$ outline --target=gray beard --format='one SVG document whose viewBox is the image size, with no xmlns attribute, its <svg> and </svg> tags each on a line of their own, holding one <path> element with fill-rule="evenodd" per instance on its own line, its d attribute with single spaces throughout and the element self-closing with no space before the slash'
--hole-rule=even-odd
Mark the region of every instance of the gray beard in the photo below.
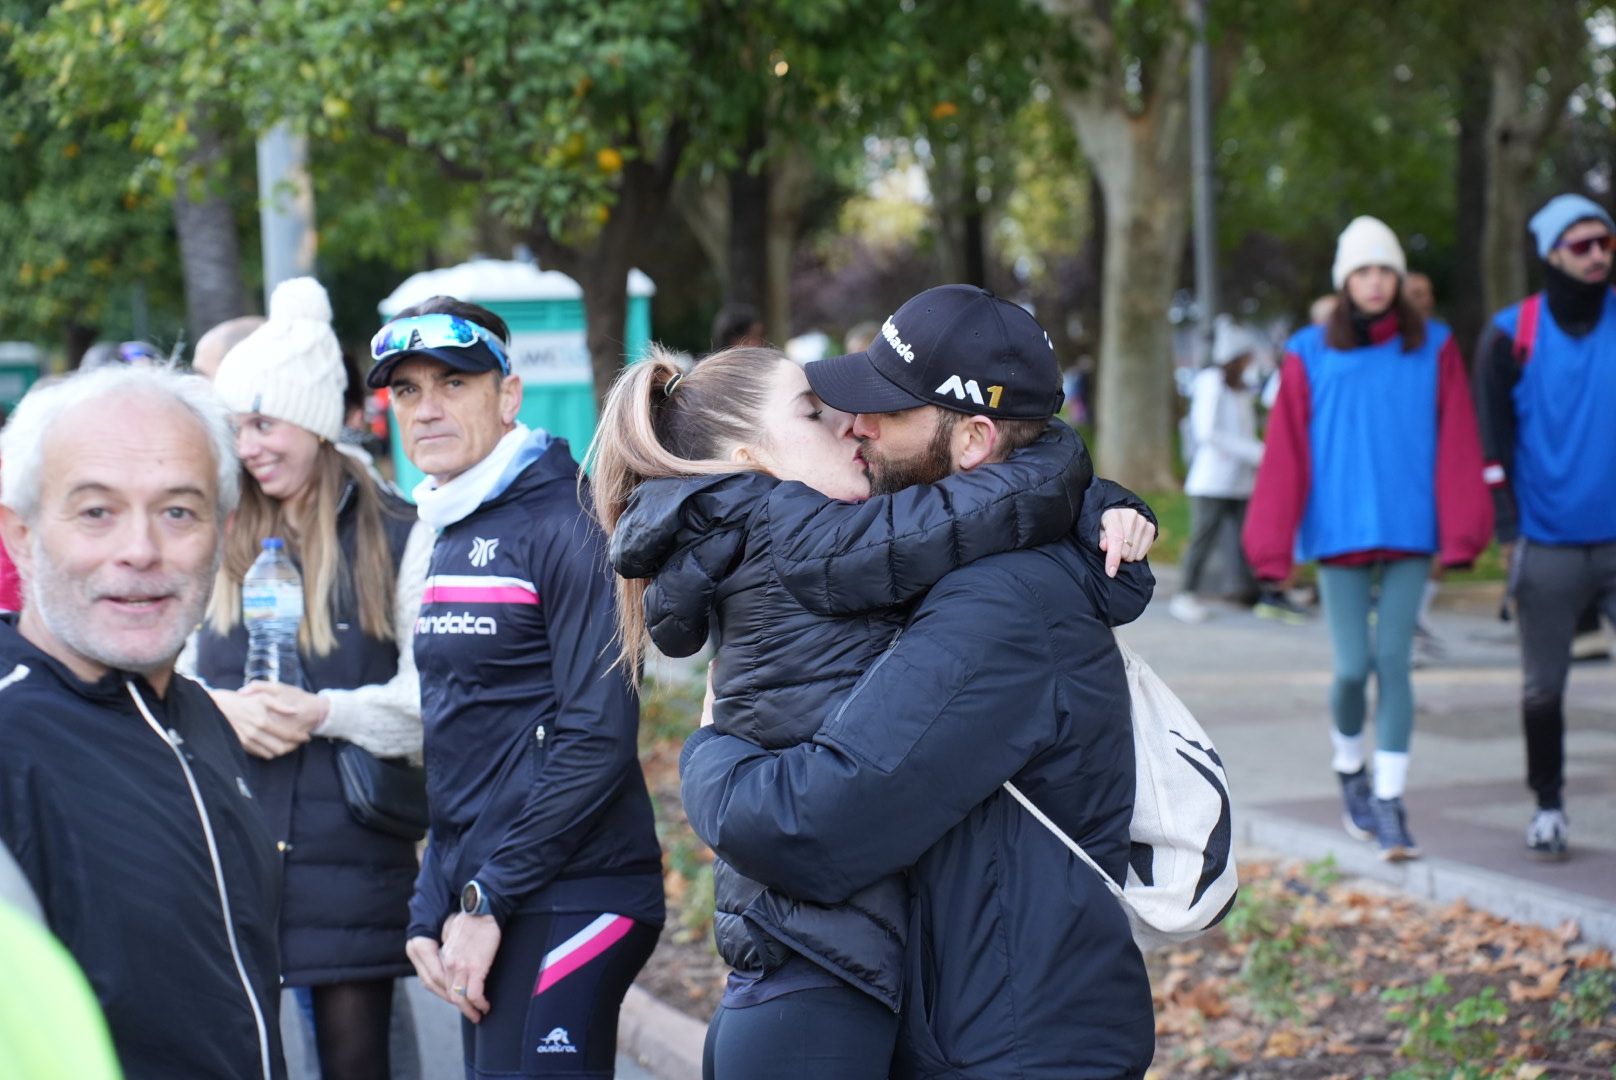
<svg viewBox="0 0 1616 1080">
<path fill-rule="evenodd" d="M 222 544 L 216 545 L 213 560 L 205 578 L 191 583 L 195 586 L 190 599 L 164 637 L 138 654 L 117 652 L 92 639 L 86 626 L 73 617 L 75 606 L 71 592 L 76 583 L 68 581 L 52 560 L 36 531 L 31 542 L 33 572 L 27 582 L 26 601 L 44 626 L 54 637 L 80 655 L 104 667 L 146 675 L 171 668 L 191 633 L 200 625 L 223 554 Z"/>
</svg>

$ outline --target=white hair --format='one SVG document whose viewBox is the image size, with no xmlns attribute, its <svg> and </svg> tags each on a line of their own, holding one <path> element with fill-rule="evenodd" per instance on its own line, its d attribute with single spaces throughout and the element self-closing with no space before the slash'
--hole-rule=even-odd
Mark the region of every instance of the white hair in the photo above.
<svg viewBox="0 0 1616 1080">
<path fill-rule="evenodd" d="M 36 519 L 41 497 L 44 440 L 62 416 L 76 407 L 105 398 L 155 397 L 178 404 L 193 416 L 209 437 L 217 472 L 217 515 L 221 523 L 237 506 L 240 490 L 240 473 L 228 411 L 205 378 L 166 366 L 116 364 L 40 382 L 29 391 L 14 410 L 0 435 L 0 502 L 30 524 Z"/>
</svg>

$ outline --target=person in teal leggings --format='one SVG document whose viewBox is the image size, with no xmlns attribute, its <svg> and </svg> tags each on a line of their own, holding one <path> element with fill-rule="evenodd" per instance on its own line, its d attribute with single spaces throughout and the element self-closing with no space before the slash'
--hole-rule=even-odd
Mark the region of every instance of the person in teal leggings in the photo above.
<svg viewBox="0 0 1616 1080">
<path fill-rule="evenodd" d="M 1445 568 L 1468 565 L 1487 545 L 1492 522 L 1475 414 L 1461 357 L 1446 325 L 1421 317 L 1403 294 L 1404 254 L 1393 231 L 1377 219 L 1360 216 L 1343 231 L 1332 272 L 1339 296 L 1328 323 L 1299 331 L 1287 344 L 1279 389 L 1242 539 L 1258 580 L 1272 584 L 1291 577 L 1295 560 L 1318 561 L 1320 590 L 1335 653 L 1331 696 L 1333 765 L 1342 785 L 1345 829 L 1355 837 L 1376 840 L 1383 858 L 1396 861 L 1419 856 L 1403 804 L 1414 712 L 1410 671 L 1414 628 L 1433 554 Z M 1373 777 L 1363 744 L 1369 674 L 1377 680 Z"/>
</svg>

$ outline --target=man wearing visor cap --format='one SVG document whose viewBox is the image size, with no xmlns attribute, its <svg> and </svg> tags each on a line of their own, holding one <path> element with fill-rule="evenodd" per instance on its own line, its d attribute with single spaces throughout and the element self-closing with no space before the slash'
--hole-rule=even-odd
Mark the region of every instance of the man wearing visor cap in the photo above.
<svg viewBox="0 0 1616 1080">
<path fill-rule="evenodd" d="M 609 1078 L 614 1070 L 618 1005 L 653 948 L 664 918 L 660 851 L 636 747 L 638 703 L 626 674 L 613 669 L 614 600 L 602 536 L 581 502 L 578 469 L 565 441 L 519 423 L 522 383 L 511 371 L 508 330 L 500 317 L 474 304 L 439 296 L 400 313 L 373 338 L 371 388 L 389 388 L 405 452 L 426 477 L 413 492 L 421 518 L 438 531 L 414 639 L 421 684 L 431 828 L 413 899 L 407 951 L 425 985 L 461 1010 L 467 1078 L 553 1075 Z"/>
</svg>

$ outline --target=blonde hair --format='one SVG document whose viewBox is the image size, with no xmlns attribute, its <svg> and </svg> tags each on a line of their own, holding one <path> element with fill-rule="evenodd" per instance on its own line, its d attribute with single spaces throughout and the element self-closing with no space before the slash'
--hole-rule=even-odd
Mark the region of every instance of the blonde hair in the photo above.
<svg viewBox="0 0 1616 1080">
<path fill-rule="evenodd" d="M 763 347 L 735 347 L 710 354 L 686 373 L 674 353 L 654 345 L 647 358 L 622 371 L 610 389 L 585 460 L 591 478 L 594 513 L 606 534 L 611 537 L 635 490 L 645 480 L 742 472 L 755 467 L 730 460 L 734 448 L 767 444 L 761 421 L 777 364 L 792 362 L 779 350 Z M 643 599 L 650 580 L 615 578 L 620 649 L 618 663 L 638 679 L 646 640 Z"/>
<path fill-rule="evenodd" d="M 394 609 L 397 569 L 382 518 L 386 512 L 380 491 L 362 463 L 323 440 L 318 450 L 299 525 L 288 511 L 287 503 L 265 494 L 251 475 L 242 470 L 240 507 L 226 542 L 207 615 L 212 630 L 227 636 L 241 620 L 241 584 L 267 537 L 280 537 L 300 561 L 306 613 L 299 631 L 299 648 L 311 655 L 326 657 L 337 646 L 332 621 L 332 597 L 349 588 L 356 592 L 360 628 L 366 635 L 385 640 L 395 639 Z M 337 525 L 344 492 L 352 484 L 358 537 L 352 567 L 343 558 Z"/>
</svg>

